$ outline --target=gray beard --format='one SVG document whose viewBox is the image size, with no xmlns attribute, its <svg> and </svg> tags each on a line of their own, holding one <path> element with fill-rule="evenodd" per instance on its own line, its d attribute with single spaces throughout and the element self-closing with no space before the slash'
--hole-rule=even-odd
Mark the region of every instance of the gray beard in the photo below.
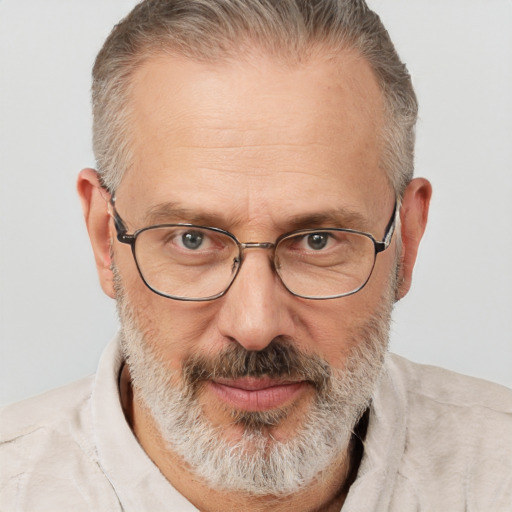
<svg viewBox="0 0 512 512">
<path fill-rule="evenodd" d="M 255 496 L 284 496 L 296 493 L 309 485 L 334 463 L 346 456 L 354 427 L 368 406 L 381 373 L 387 348 L 392 304 L 391 293 L 381 301 L 381 308 L 360 329 L 350 342 L 351 350 L 342 369 L 333 368 L 316 356 L 299 353 L 290 340 L 278 338 L 261 352 L 248 352 L 240 345 L 209 358 L 195 357 L 185 361 L 181 372 L 172 371 L 157 357 L 147 339 L 148 335 L 139 330 L 136 313 L 127 300 L 118 274 L 114 271 L 116 287 L 118 312 L 122 327 L 122 349 L 129 368 L 135 396 L 148 410 L 154 419 L 169 450 L 181 456 L 195 474 L 212 488 L 221 491 L 239 491 Z M 289 409 L 264 412 L 232 411 L 233 424 L 243 425 L 243 432 L 239 439 L 228 441 L 224 435 L 224 427 L 215 427 L 204 415 L 197 396 L 201 386 L 208 379 L 216 376 L 235 377 L 244 375 L 298 376 L 307 380 L 315 386 L 316 396 L 295 433 L 289 440 L 279 441 L 272 436 L 271 429 L 289 415 Z"/>
</svg>

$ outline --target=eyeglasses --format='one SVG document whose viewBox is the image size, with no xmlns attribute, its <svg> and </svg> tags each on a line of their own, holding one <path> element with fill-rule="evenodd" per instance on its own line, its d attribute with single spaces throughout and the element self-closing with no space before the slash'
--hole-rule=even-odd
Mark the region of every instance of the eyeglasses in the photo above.
<svg viewBox="0 0 512 512">
<path fill-rule="evenodd" d="M 399 208 L 396 202 L 382 241 L 377 241 L 371 234 L 350 229 L 336 228 L 302 229 L 283 234 L 273 242 L 254 242 L 242 243 L 231 233 L 222 229 L 183 223 L 148 226 L 128 235 L 126 226 L 115 208 L 115 201 L 112 197 L 110 204 L 118 241 L 130 245 L 137 268 L 145 285 L 156 294 L 175 300 L 190 301 L 210 301 L 223 296 L 233 283 L 241 267 L 246 249 L 267 249 L 272 251 L 273 268 L 288 291 L 298 297 L 315 300 L 339 298 L 356 293 L 366 285 L 374 268 L 377 254 L 388 248 L 394 232 Z"/>
</svg>

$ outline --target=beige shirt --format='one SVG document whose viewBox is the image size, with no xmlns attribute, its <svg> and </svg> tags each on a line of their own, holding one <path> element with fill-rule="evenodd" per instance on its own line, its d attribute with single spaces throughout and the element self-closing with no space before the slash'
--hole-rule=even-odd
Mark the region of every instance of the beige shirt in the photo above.
<svg viewBox="0 0 512 512">
<path fill-rule="evenodd" d="M 391 354 L 386 361 L 385 372 L 373 401 L 361 466 L 343 507 L 343 512 L 395 511 L 454 512 L 512 512 L 512 391 L 500 386 L 432 367 L 418 365 Z M 64 511 L 125 512 L 193 511 L 198 510 L 171 486 L 141 448 L 125 420 L 119 400 L 118 377 L 123 361 L 116 338 L 104 351 L 96 375 L 60 389 L 4 408 L 0 412 L 0 512 L 57 512 Z"/>
</svg>

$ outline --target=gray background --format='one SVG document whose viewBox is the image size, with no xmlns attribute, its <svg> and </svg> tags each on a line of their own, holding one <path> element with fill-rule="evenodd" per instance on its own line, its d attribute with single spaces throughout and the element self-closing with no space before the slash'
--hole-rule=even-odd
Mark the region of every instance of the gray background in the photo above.
<svg viewBox="0 0 512 512">
<path fill-rule="evenodd" d="M 412 74 L 421 104 L 417 154 L 417 175 L 428 177 L 435 186 L 429 226 L 421 248 L 412 291 L 397 307 L 392 336 L 392 350 L 418 361 L 438 365 L 512 386 L 512 228 L 512 2 L 508 0 L 372 0 L 369 4 L 380 13 Z M 90 147 L 89 77 L 93 59 L 113 24 L 135 4 L 134 0 L 0 0 L 0 403 L 7 403 L 48 389 L 94 372 L 101 350 L 115 332 L 117 323 L 112 301 L 102 296 L 75 190 L 76 173 L 84 166 L 95 166 Z"/>
</svg>

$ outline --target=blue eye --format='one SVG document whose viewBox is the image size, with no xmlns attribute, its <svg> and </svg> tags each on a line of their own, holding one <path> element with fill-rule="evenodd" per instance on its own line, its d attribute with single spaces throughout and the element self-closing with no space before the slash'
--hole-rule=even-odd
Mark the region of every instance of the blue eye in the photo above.
<svg viewBox="0 0 512 512">
<path fill-rule="evenodd" d="M 181 235 L 181 240 L 184 247 L 191 250 L 195 250 L 201 247 L 203 243 L 204 238 L 204 234 L 197 231 L 191 231 L 185 233 Z"/>
<path fill-rule="evenodd" d="M 325 248 L 327 244 L 330 237 L 329 233 L 314 233 L 307 236 L 307 245 L 312 249 L 316 251 L 320 250 Z"/>
</svg>

